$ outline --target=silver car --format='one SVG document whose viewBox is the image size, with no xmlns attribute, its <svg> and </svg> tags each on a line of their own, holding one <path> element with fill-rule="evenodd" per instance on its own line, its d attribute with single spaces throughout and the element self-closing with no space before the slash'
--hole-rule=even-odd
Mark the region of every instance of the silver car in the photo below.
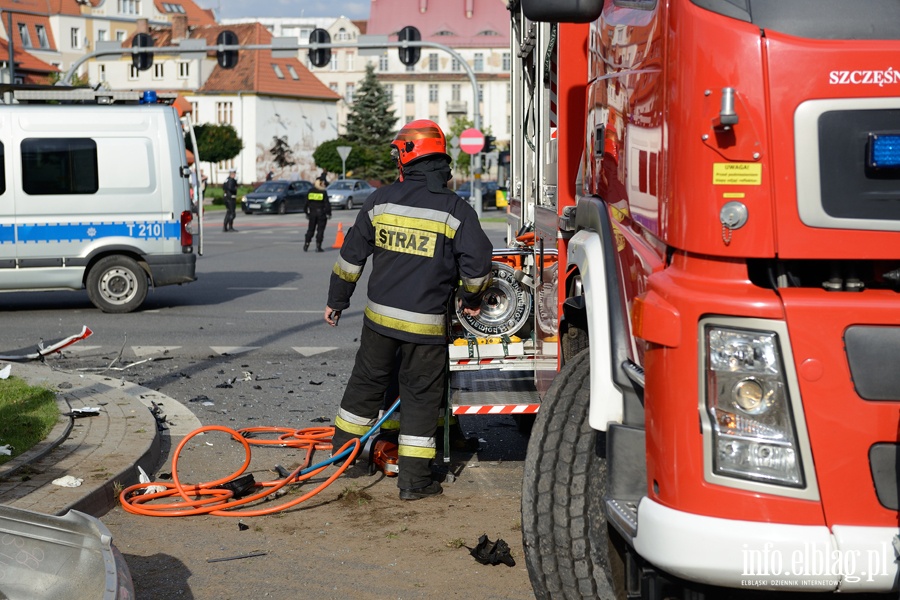
<svg viewBox="0 0 900 600">
<path fill-rule="evenodd" d="M 351 209 L 362 205 L 365 200 L 376 188 L 372 186 L 364 180 L 354 179 L 342 179 L 333 182 L 327 186 L 327 192 L 330 204 L 335 208 L 340 208 Z"/>
</svg>

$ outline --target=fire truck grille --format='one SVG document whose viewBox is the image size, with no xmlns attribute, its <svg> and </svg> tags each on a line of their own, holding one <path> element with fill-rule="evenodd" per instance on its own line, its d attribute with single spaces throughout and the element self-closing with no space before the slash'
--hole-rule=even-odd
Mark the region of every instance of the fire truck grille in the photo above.
<svg viewBox="0 0 900 600">
<path fill-rule="evenodd" d="M 900 355 L 900 327 L 882 326 L 851 326 L 845 331 L 844 340 L 851 375 L 856 391 L 861 398 L 872 401 L 900 401 L 900 371 L 897 367 L 896 357 Z"/>
</svg>

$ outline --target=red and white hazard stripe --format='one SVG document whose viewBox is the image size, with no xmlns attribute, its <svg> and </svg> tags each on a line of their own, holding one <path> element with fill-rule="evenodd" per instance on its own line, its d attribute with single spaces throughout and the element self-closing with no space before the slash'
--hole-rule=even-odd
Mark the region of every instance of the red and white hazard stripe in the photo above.
<svg viewBox="0 0 900 600">
<path fill-rule="evenodd" d="M 453 405 L 452 412 L 454 415 L 513 414 L 534 414 L 538 412 L 540 404 L 517 404 L 513 405 Z"/>
<path fill-rule="evenodd" d="M 540 357 L 533 355 L 527 355 L 525 356 L 512 356 L 492 358 L 472 359 L 451 359 L 451 364 L 458 365 L 483 365 L 505 363 L 512 360 L 534 360 Z"/>
</svg>

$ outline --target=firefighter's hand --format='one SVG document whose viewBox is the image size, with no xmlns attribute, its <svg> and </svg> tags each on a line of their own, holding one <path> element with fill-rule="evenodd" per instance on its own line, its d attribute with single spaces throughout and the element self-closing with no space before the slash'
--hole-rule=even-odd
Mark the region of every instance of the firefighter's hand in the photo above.
<svg viewBox="0 0 900 600">
<path fill-rule="evenodd" d="M 468 316 L 476 317 L 480 314 L 481 310 L 481 305 L 475 308 L 463 307 L 462 304 L 462 299 L 458 300 L 459 305 L 462 309 L 463 313 Z"/>
<path fill-rule="evenodd" d="M 330 325 L 334 327 L 338 325 L 338 322 L 341 315 L 341 311 L 335 310 L 327 306 L 326 307 L 324 313 L 324 320 Z"/>
</svg>

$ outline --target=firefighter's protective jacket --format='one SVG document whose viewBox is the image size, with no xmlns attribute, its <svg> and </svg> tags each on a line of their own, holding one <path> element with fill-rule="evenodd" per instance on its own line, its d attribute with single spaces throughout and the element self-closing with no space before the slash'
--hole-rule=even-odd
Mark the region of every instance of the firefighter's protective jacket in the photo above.
<svg viewBox="0 0 900 600">
<path fill-rule="evenodd" d="M 365 324 L 381 334 L 406 341 L 429 344 L 447 344 L 446 320 L 449 300 L 454 289 L 458 286 L 464 306 L 476 308 L 491 282 L 491 243 L 483 231 L 473 208 L 443 184 L 438 188 L 434 183 L 439 159 L 426 158 L 405 167 L 403 180 L 377 190 L 370 195 L 359 212 L 355 224 L 347 233 L 331 277 L 328 304 L 333 310 L 345 310 L 369 256 L 373 255 L 372 272 L 369 279 Z"/>
</svg>

